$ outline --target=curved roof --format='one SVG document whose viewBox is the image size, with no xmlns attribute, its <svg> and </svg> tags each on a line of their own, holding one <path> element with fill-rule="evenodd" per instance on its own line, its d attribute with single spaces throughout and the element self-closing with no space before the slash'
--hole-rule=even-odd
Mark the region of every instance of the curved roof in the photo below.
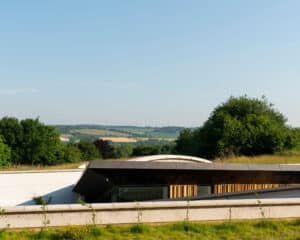
<svg viewBox="0 0 300 240">
<path fill-rule="evenodd" d="M 130 159 L 127 161 L 144 162 L 184 162 L 191 163 L 189 162 L 204 163 L 212 163 L 211 161 L 201 158 L 183 155 L 152 155 L 150 156 L 146 156 Z"/>
</svg>

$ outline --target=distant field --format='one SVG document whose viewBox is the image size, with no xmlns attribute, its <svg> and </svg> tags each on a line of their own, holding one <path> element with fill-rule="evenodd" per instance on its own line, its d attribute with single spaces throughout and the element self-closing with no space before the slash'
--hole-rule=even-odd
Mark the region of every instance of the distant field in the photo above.
<svg viewBox="0 0 300 240">
<path fill-rule="evenodd" d="M 225 159 L 220 159 L 213 161 L 216 162 L 232 163 L 255 164 L 300 164 L 300 154 L 295 154 L 291 155 L 288 154 L 284 155 L 265 155 L 249 157 L 244 156 Z"/>
<path fill-rule="evenodd" d="M 101 139 L 110 141 L 118 143 L 136 143 L 137 141 L 137 139 L 125 137 L 101 137 Z"/>
<path fill-rule="evenodd" d="M 107 130 L 101 129 L 76 129 L 69 132 L 73 133 L 77 133 L 85 135 L 101 136 L 116 137 L 127 137 L 128 135 L 128 134 L 120 132 Z"/>
<path fill-rule="evenodd" d="M 164 142 L 173 141 L 180 135 L 180 131 L 185 128 L 179 127 L 149 127 L 127 126 L 119 126 L 97 125 L 57 125 L 56 128 L 61 135 L 62 139 L 67 137 L 73 141 L 77 141 L 82 139 L 89 140 L 94 140 L 100 137 L 103 138 L 109 138 L 113 137 L 118 138 L 126 138 L 135 139 L 136 142 L 143 141 L 148 141 L 152 143 L 162 141 Z M 131 140 L 120 139 L 120 141 L 125 142 L 130 142 L 135 143 Z M 113 142 L 116 139 L 112 139 Z"/>
</svg>

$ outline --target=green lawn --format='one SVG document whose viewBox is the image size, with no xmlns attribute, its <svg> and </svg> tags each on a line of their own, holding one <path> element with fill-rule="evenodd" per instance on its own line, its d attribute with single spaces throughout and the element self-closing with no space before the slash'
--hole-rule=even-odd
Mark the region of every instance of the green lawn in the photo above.
<svg viewBox="0 0 300 240">
<path fill-rule="evenodd" d="M 185 222 L 173 224 L 159 225 L 143 225 L 139 224 L 127 226 L 119 226 L 93 227 L 89 226 L 75 227 L 59 228 L 40 231 L 34 230 L 26 230 L 22 231 L 6 230 L 0 232 L 0 240 L 7 240 L 49 239 L 53 240 L 60 239 L 80 240 L 84 239 L 115 240 L 191 240 L 193 239 L 210 240 L 214 239 L 219 240 L 287 240 L 300 240 L 300 220 L 282 220 L 280 221 L 250 221 L 234 222 L 212 223 L 191 223 Z"/>
</svg>

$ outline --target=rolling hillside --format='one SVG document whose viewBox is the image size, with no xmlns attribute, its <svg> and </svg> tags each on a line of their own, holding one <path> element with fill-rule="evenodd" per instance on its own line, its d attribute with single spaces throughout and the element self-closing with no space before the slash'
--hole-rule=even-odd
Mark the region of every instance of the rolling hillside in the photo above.
<svg viewBox="0 0 300 240">
<path fill-rule="evenodd" d="M 61 135 L 61 139 L 65 140 L 76 141 L 83 139 L 94 140 L 100 138 L 114 142 L 126 142 L 130 143 L 141 142 L 165 142 L 174 141 L 178 136 L 183 127 L 149 127 L 127 126 L 117 126 L 95 125 L 57 125 L 55 126 Z"/>
</svg>

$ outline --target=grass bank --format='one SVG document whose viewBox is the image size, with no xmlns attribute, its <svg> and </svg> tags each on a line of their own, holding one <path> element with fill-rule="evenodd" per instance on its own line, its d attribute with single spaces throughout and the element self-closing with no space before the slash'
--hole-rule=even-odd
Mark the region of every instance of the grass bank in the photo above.
<svg viewBox="0 0 300 240">
<path fill-rule="evenodd" d="M 126 226 L 113 226 L 109 225 L 105 227 L 94 227 L 88 226 L 60 228 L 40 231 L 28 230 L 22 231 L 4 230 L 0 232 L 0 240 L 22 240 L 37 239 L 52 240 L 61 239 L 80 240 L 84 239 L 115 240 L 171 240 L 189 240 L 193 239 L 210 240 L 216 239 L 229 240 L 259 240 L 263 239 L 278 240 L 291 240 L 300 239 L 300 220 L 283 220 L 281 221 L 250 221 L 236 222 L 214 223 L 191 223 L 185 222 L 173 224 L 161 225 L 142 225 L 142 224 Z"/>
<path fill-rule="evenodd" d="M 214 161 L 216 162 L 229 163 L 233 163 L 254 164 L 300 164 L 300 153 L 285 153 L 281 154 L 269 155 L 251 156 L 247 156 L 235 157 L 224 159 L 218 159 Z"/>
<path fill-rule="evenodd" d="M 87 164 L 89 162 L 85 161 L 81 161 L 83 162 L 75 163 L 67 163 L 56 165 L 47 166 L 39 165 L 13 165 L 8 167 L 4 167 L 0 168 L 0 171 L 21 171 L 40 170 L 55 170 L 74 169 L 78 169 L 79 166 L 83 164 Z"/>
<path fill-rule="evenodd" d="M 250 156 L 231 157 L 233 158 L 219 159 L 215 160 L 214 162 L 228 163 L 257 164 L 300 164 L 300 152 L 292 152 L 290 153 L 288 152 L 286 153 L 270 155 Z M 81 161 L 83 162 L 75 163 L 68 163 L 50 166 L 46 166 L 24 165 L 12 166 L 4 168 L 0 168 L 0 171 L 14 171 L 37 170 L 44 170 L 67 169 L 77 169 L 80 165 L 89 163 L 86 161 Z M 125 159 L 118 159 L 121 160 L 127 160 Z"/>
</svg>

